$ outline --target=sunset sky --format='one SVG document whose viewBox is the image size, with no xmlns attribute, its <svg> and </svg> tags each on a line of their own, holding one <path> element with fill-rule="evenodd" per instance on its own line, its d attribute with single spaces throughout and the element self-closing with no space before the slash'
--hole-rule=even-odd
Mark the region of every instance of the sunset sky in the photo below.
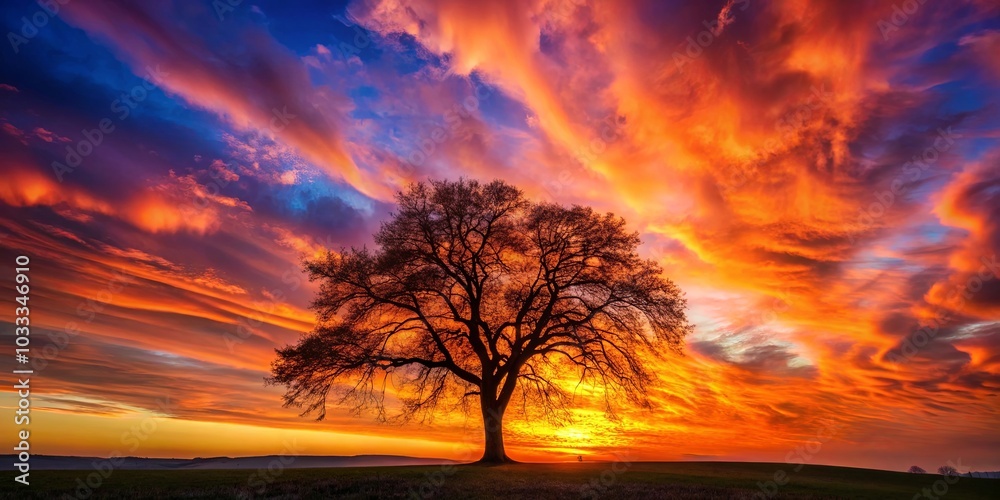
<svg viewBox="0 0 1000 500">
<path fill-rule="evenodd" d="M 291 343 L 314 326 L 309 304 L 317 287 L 301 272 L 301 260 L 326 248 L 371 245 L 371 235 L 393 210 L 393 194 L 414 180 L 471 178 L 508 180 L 534 199 L 587 205 L 623 216 L 643 240 L 642 254 L 658 261 L 687 295 L 693 329 L 681 356 L 667 356 L 651 410 L 628 410 L 614 423 L 583 393 L 573 425 L 558 427 L 512 406 L 507 422 L 507 449 L 513 459 L 547 461 L 626 454 L 634 460 L 715 460 L 796 461 L 901 470 L 915 464 L 930 470 L 951 460 L 962 470 L 1000 470 L 1000 20 L 996 0 L 858 1 L 743 0 L 691 2 L 577 0 L 470 2 L 459 0 L 358 0 L 342 3 L 240 0 L 140 2 L 69 1 L 54 17 L 27 0 L 4 3 L 4 42 L 0 74 L 0 256 L 7 297 L 0 297 L 5 381 L 13 376 L 14 256 L 31 257 L 33 453 L 167 457 L 279 454 L 289 442 L 311 455 L 396 454 L 473 460 L 481 454 L 480 415 L 442 414 L 431 423 L 388 426 L 333 406 L 322 423 L 281 406 L 282 388 L 263 386 L 276 348 Z M 2 440 L 12 440 L 14 395 L 4 382 Z"/>
</svg>

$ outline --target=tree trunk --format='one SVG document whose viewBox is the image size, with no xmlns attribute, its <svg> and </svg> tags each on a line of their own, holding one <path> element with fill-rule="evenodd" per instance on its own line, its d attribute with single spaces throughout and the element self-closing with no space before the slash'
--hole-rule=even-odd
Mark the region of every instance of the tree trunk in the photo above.
<svg viewBox="0 0 1000 500">
<path fill-rule="evenodd" d="M 503 411 L 498 404 L 494 403 L 484 402 L 482 404 L 485 438 L 484 454 L 478 463 L 489 464 L 512 463 L 514 461 L 507 457 L 504 446 L 503 435 Z"/>
</svg>

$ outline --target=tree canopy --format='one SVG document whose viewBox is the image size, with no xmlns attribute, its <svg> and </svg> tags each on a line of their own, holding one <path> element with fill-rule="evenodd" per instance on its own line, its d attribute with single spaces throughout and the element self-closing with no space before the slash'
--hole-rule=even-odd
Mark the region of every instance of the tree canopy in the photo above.
<svg viewBox="0 0 1000 500">
<path fill-rule="evenodd" d="M 293 345 L 279 349 L 269 382 L 286 386 L 285 403 L 324 417 L 329 396 L 359 411 L 373 408 L 380 418 L 387 418 L 387 390 L 402 403 L 402 418 L 432 411 L 442 403 L 464 405 L 478 399 L 485 429 L 484 461 L 508 461 L 503 445 L 503 415 L 512 399 L 556 415 L 567 410 L 574 384 L 565 385 L 565 377 L 602 387 L 608 411 L 619 396 L 636 406 L 650 407 L 647 391 L 656 378 L 650 360 L 679 349 L 689 329 L 683 295 L 656 262 L 638 256 L 639 238 L 620 217 L 588 208 L 529 201 L 520 190 L 502 181 L 483 183 L 464 180 L 417 183 L 397 195 L 398 208 L 373 237 L 377 248 L 353 248 L 330 252 L 305 264 L 311 280 L 321 283 L 313 306 L 319 319 L 315 330 Z"/>
</svg>

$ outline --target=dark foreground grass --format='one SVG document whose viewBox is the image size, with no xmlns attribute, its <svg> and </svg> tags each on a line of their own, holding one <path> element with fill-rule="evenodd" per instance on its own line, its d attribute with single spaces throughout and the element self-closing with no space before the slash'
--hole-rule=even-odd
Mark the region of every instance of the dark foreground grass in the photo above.
<svg viewBox="0 0 1000 500">
<path fill-rule="evenodd" d="M 32 471 L 31 486 L 26 489 L 9 478 L 0 488 L 0 498 L 182 499 L 239 498 L 323 499 L 328 498 L 366 499 L 371 498 L 569 499 L 589 498 L 642 500 L 683 498 L 716 499 L 787 498 L 893 498 L 1000 499 L 1000 480 L 969 478 L 949 478 L 953 484 L 945 483 L 944 477 L 827 466 L 806 466 L 797 472 L 789 464 L 697 462 L 633 463 L 518 464 L 488 467 L 476 465 L 321 469 L 224 470 L 145 471 L 127 470 L 112 471 L 106 479 L 94 471 Z M 920 497 L 924 491 L 931 496 Z"/>
</svg>

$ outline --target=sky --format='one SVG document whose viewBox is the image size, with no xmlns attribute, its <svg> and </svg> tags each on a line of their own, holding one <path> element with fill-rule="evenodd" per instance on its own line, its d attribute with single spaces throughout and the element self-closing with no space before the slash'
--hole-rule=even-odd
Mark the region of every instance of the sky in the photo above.
<svg viewBox="0 0 1000 500">
<path fill-rule="evenodd" d="M 481 454 L 480 416 L 443 413 L 431 421 L 389 426 L 332 406 L 323 422 L 281 405 L 282 388 L 263 385 L 276 348 L 292 343 L 314 326 L 309 304 L 318 287 L 301 271 L 301 261 L 328 249 L 372 244 L 371 235 L 392 212 L 394 192 L 425 179 L 504 179 L 537 200 L 586 205 L 623 216 L 642 239 L 641 254 L 657 261 L 686 294 L 694 329 L 680 355 L 660 360 L 652 410 L 624 409 L 616 422 L 582 394 L 571 425 L 559 426 L 512 407 L 506 422 L 507 451 L 515 459 L 743 460 L 832 464 L 896 470 L 956 463 L 960 470 L 1000 470 L 1000 112 L 1000 5 L 991 0 L 937 1 L 738 0 L 694 2 L 572 0 L 483 2 L 452 0 L 355 0 L 348 3 L 206 0 L 189 2 L 66 2 L 54 15 L 31 1 L 4 2 L 0 97 L 0 255 L 9 304 L 1 308 L 4 373 L 15 369 L 13 268 L 18 254 L 30 257 L 32 452 L 41 454 L 170 457 L 279 454 L 292 443 L 309 455 L 396 454 L 473 460 Z M 0 403 L 7 415 L 18 403 L 6 382 Z M 0 427 L 6 443 L 18 428 L 5 416 Z"/>
</svg>

